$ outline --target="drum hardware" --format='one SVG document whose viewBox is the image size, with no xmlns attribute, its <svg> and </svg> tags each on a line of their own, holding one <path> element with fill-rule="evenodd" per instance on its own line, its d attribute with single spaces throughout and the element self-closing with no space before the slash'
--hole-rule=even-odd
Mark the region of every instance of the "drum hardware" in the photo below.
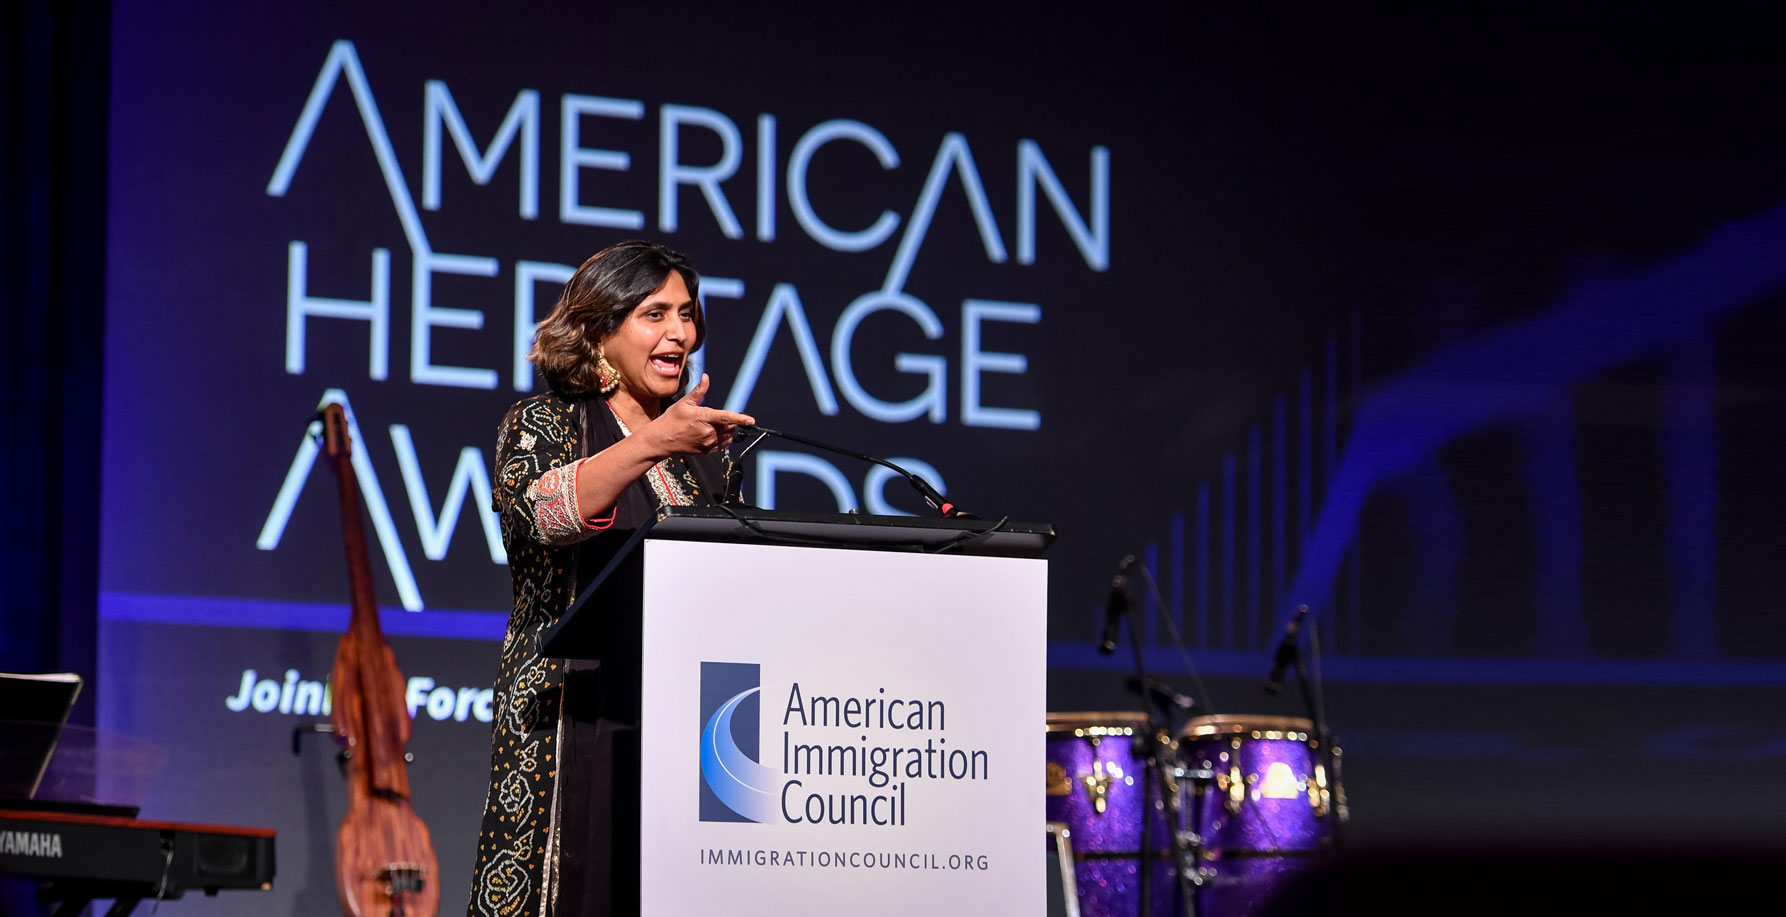
<svg viewBox="0 0 1786 917">
<path fill-rule="evenodd" d="M 1135 726 L 1090 725 L 1073 728 L 1075 737 L 1087 737 L 1094 747 L 1098 745 L 1103 737 L 1120 736 L 1133 736 L 1135 732 Z"/>
<path fill-rule="evenodd" d="M 1114 778 L 1119 775 L 1106 770 L 1106 763 L 1101 760 L 1094 763 L 1094 772 L 1083 775 L 1080 779 L 1092 803 L 1095 812 L 1099 815 L 1103 815 L 1107 808 L 1109 787 Z M 1110 764 L 1111 770 L 1115 770 L 1115 766 Z"/>
<path fill-rule="evenodd" d="M 1178 784 L 1172 775 L 1173 766 L 1168 755 L 1176 759 L 1177 745 L 1170 742 L 1163 730 L 1151 730 L 1144 756 L 1145 769 L 1152 772 L 1157 782 L 1159 798 L 1154 806 L 1163 811 L 1168 820 L 1174 868 L 1180 899 L 1185 917 L 1195 917 L 1194 885 L 1192 879 L 1195 856 L 1186 846 L 1181 832 L 1175 827 L 1183 821 L 1179 805 Z M 1149 872 L 1147 858 L 1142 858 L 1140 874 L 1142 891 L 1140 917 L 1152 917 L 1151 897 L 1148 891 Z M 1144 848 L 1149 844 L 1150 823 L 1144 820 L 1142 837 Z M 1140 652 L 1137 644 L 1136 663 L 1140 679 L 1145 683 L 1148 679 L 1140 670 Z"/>
<path fill-rule="evenodd" d="M 1058 866 L 1064 917 L 1080 917 L 1080 907 L 1074 854 L 1070 828 L 1065 822 L 1049 821 L 1046 825 L 1048 841 L 1054 847 L 1053 852 Z M 1050 762 L 1051 769 L 1057 766 Z"/>
<path fill-rule="evenodd" d="M 1226 807 L 1231 814 L 1238 814 L 1246 796 L 1246 778 L 1242 773 L 1238 764 L 1233 764 L 1228 773 L 1218 774 L 1217 779 L 1218 790 L 1225 792 L 1227 796 Z"/>
<path fill-rule="evenodd" d="M 1185 724 L 1177 740 L 1182 745 L 1186 739 L 1197 739 L 1221 736 L 1246 744 L 1248 740 L 1284 740 L 1309 743 L 1311 748 L 1316 748 L 1316 741 L 1311 732 L 1310 721 L 1305 718 L 1271 715 L 1237 714 L 1212 714 L 1194 718 Z M 1233 740 L 1222 743 L 1233 747 Z"/>
<path fill-rule="evenodd" d="M 1271 848 L 1247 849 L 1204 850 L 1200 855 L 1203 861 L 1209 863 L 1244 860 L 1309 860 L 1327 855 L 1330 848 L 1323 846 L 1308 850 Z M 1221 877 L 1213 867 L 1199 867 L 1204 871 L 1206 879 L 1217 879 Z"/>
<path fill-rule="evenodd" d="M 1229 917 L 1256 913 L 1268 897 L 1296 873 L 1331 852 L 1341 788 L 1326 764 L 1330 750 L 1314 739 L 1311 721 L 1279 717 L 1220 715 L 1189 720 L 1176 739 L 1186 771 L 1203 768 L 1214 773 L 1202 784 L 1185 787 L 1186 831 L 1197 835 L 1195 864 L 1189 869 L 1201 913 Z"/>
<path fill-rule="evenodd" d="M 1208 876 L 1206 870 L 1197 863 L 1203 853 L 1203 837 L 1195 831 L 1181 829 L 1177 834 L 1178 845 L 1176 849 L 1184 851 L 1184 855 L 1177 865 L 1179 869 L 1188 874 L 1190 885 L 1200 887 Z"/>
<path fill-rule="evenodd" d="M 1139 857 L 1135 851 L 1116 852 L 1112 851 L 1079 850 L 1074 855 L 1076 861 L 1082 863 L 1135 863 Z M 1162 848 L 1153 851 L 1146 855 L 1149 859 L 1160 862 L 1170 861 L 1171 850 Z"/>
<path fill-rule="evenodd" d="M 1177 910 L 1169 893 L 1172 836 L 1179 824 L 1167 815 L 1145 756 L 1153 745 L 1176 749 L 1169 735 L 1147 729 L 1145 712 L 1132 711 L 1049 714 L 1046 744 L 1049 780 L 1062 792 L 1044 797 L 1048 819 L 1066 826 L 1071 832 L 1080 910 L 1086 915 L 1137 914 L 1136 895 L 1146 888 L 1154 892 L 1153 917 L 1166 917 Z M 1136 884 L 1143 867 L 1152 874 L 1147 885 Z"/>
</svg>

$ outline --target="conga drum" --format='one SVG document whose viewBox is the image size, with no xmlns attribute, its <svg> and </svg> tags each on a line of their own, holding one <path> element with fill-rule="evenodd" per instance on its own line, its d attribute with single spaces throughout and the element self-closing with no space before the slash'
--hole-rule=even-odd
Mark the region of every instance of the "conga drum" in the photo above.
<svg viewBox="0 0 1786 917">
<path fill-rule="evenodd" d="M 1177 753 L 1185 770 L 1209 775 L 1204 779 L 1185 782 L 1184 817 L 1201 839 L 1199 858 L 1203 875 L 1196 900 L 1198 917 L 1243 917 L 1257 913 L 1269 897 L 1331 847 L 1335 820 L 1344 803 L 1337 777 L 1327 774 L 1320 743 L 1308 719 L 1243 714 L 1203 716 L 1188 721 L 1179 734 Z"/>
<path fill-rule="evenodd" d="M 1140 871 L 1143 818 L 1148 820 L 1152 914 L 1165 917 L 1179 912 L 1173 867 L 1170 857 L 1171 837 L 1158 793 L 1147 788 L 1148 772 L 1136 746 L 1138 737 L 1145 737 L 1146 719 L 1142 712 L 1079 712 L 1047 714 L 1047 821 L 1064 823 L 1069 829 L 1081 917 L 1126 917 L 1140 913 Z"/>
</svg>

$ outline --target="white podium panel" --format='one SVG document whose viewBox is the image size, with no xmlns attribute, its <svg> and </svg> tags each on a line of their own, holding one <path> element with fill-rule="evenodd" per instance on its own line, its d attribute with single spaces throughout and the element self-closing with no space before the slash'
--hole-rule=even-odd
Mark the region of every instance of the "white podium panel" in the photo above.
<svg viewBox="0 0 1786 917">
<path fill-rule="evenodd" d="M 1046 566 L 1043 560 L 652 540 L 644 543 L 643 702 L 641 714 L 641 910 L 645 915 L 930 914 L 1033 914 L 1044 909 L 1043 804 L 1045 696 Z"/>
</svg>

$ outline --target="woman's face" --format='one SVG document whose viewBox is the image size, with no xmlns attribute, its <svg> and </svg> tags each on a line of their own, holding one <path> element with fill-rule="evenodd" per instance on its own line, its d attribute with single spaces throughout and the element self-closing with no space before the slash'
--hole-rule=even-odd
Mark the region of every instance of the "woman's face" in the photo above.
<svg viewBox="0 0 1786 917">
<path fill-rule="evenodd" d="M 602 340 L 602 349 L 607 361 L 619 374 L 621 387 L 643 405 L 648 398 L 665 399 L 676 394 L 688 355 L 695 345 L 697 333 L 694 316 L 696 307 L 679 272 L 672 269 L 662 284 L 633 309 L 618 329 Z"/>
</svg>

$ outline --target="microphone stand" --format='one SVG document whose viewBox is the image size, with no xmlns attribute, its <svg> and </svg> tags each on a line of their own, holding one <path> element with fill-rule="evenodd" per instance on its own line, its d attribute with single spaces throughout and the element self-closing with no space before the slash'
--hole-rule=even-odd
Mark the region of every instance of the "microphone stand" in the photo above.
<svg viewBox="0 0 1786 917">
<path fill-rule="evenodd" d="M 758 434 L 758 442 L 763 435 L 774 436 L 888 468 L 904 478 L 921 496 L 927 504 L 945 518 L 973 519 L 978 517 L 962 510 L 938 492 L 920 476 L 889 461 L 798 435 L 759 426 L 737 426 L 736 435 Z"/>
<path fill-rule="evenodd" d="M 1184 917 L 1196 917 L 1193 894 L 1195 859 L 1189 851 L 1181 819 L 1180 804 L 1174 772 L 1176 765 L 1175 756 L 1168 741 L 1164 740 L 1166 729 L 1156 716 L 1155 705 L 1165 707 L 1165 702 L 1153 688 L 1158 684 L 1146 674 L 1138 619 L 1131 613 L 1129 632 L 1134 665 L 1136 688 L 1148 703 L 1144 703 L 1145 734 L 1135 738 L 1153 780 L 1144 780 L 1142 817 L 1138 875 L 1140 917 L 1151 917 L 1152 894 L 1151 871 L 1152 852 L 1151 831 L 1154 791 L 1165 805 L 1167 828 L 1170 833 L 1178 886 Z M 1127 605 L 1126 592 L 1122 598 Z"/>
<path fill-rule="evenodd" d="M 1332 820 L 1332 842 L 1337 851 L 1342 841 L 1343 811 L 1342 796 L 1332 735 L 1328 730 L 1317 684 L 1310 676 L 1307 660 L 1298 640 L 1290 644 L 1293 667 L 1301 697 L 1321 749 L 1320 759 L 1326 785 L 1320 788 L 1326 796 L 1328 813 Z M 1318 627 L 1311 631 L 1310 641 L 1318 664 L 1319 644 Z"/>
</svg>

